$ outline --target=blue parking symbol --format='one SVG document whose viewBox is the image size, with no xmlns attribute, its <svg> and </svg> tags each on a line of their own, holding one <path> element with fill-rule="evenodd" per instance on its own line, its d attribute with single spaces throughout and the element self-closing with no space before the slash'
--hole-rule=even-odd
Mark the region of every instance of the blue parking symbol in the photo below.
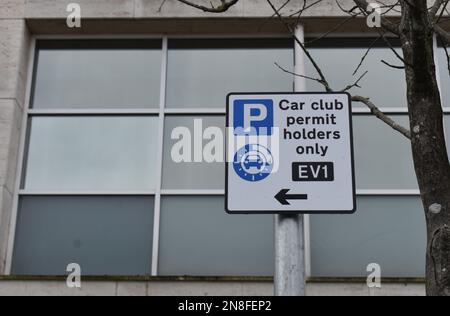
<svg viewBox="0 0 450 316">
<path fill-rule="evenodd" d="M 274 111 L 273 100 L 265 99 L 261 99 L 259 100 L 235 100 L 233 104 L 234 130 L 234 135 L 239 136 L 264 135 L 272 135 L 273 131 L 274 117 Z"/>
</svg>

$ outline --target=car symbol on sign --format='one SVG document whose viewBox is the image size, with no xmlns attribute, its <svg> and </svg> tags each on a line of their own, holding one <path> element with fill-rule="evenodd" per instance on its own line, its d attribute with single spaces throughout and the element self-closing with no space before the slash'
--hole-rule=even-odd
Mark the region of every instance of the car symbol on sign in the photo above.
<svg viewBox="0 0 450 316">
<path fill-rule="evenodd" d="M 264 165 L 264 163 L 260 157 L 259 155 L 250 155 L 245 159 L 244 163 L 244 167 L 248 170 L 255 168 L 259 170 L 261 170 Z"/>
</svg>

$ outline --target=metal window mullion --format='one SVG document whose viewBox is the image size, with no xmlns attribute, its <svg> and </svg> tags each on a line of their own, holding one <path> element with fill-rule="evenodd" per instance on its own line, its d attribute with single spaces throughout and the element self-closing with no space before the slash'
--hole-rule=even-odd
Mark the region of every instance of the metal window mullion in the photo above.
<svg viewBox="0 0 450 316">
<path fill-rule="evenodd" d="M 157 184 L 155 197 L 154 212 L 153 242 L 152 257 L 151 276 L 158 276 L 159 249 L 161 208 L 161 197 L 163 174 L 164 144 L 164 135 L 165 115 L 167 79 L 168 48 L 168 38 L 163 36 L 162 51 L 162 60 L 161 75 L 160 96 L 159 119 L 159 129 L 158 134 L 159 140 L 158 149 L 157 172 Z"/>
<path fill-rule="evenodd" d="M 128 109 L 124 107 L 125 108 L 109 109 L 108 108 L 102 109 L 31 109 L 28 111 L 29 115 L 34 116 L 62 116 L 77 115 L 81 116 L 100 115 L 158 115 L 160 111 L 159 108 Z"/>
<path fill-rule="evenodd" d="M 155 190 L 141 191 L 126 191 L 122 190 L 114 191 L 98 191 L 94 190 L 78 191 L 71 191 L 73 190 L 68 191 L 42 190 L 43 191 L 37 190 L 30 190 L 24 189 L 26 190 L 19 190 L 19 195 L 22 196 L 152 196 L 156 194 Z"/>
<path fill-rule="evenodd" d="M 183 189 L 177 190 L 179 189 L 165 189 L 161 191 L 161 195 L 166 196 L 164 195 L 171 196 L 184 196 L 188 195 L 197 196 L 225 196 L 225 190 L 221 189 L 214 190 L 204 189 L 185 190 Z"/>
<path fill-rule="evenodd" d="M 226 109 L 224 108 L 211 108 L 207 107 L 209 108 L 177 108 L 165 109 L 165 114 L 168 115 L 221 115 L 226 115 Z"/>
<path fill-rule="evenodd" d="M 420 196 L 420 190 L 416 189 L 357 189 L 357 196 L 410 196 Z"/>
</svg>

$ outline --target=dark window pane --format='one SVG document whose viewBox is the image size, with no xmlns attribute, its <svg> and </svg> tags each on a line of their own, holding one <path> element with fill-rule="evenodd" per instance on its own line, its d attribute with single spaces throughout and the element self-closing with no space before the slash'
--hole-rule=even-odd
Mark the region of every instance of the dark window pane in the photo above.
<svg viewBox="0 0 450 316">
<path fill-rule="evenodd" d="M 426 239 L 425 220 L 421 202 L 419 197 L 391 196 L 364 196 L 358 198 L 358 209 L 355 215 L 321 215 L 311 216 L 311 257 L 312 277 L 367 277 L 366 267 L 369 263 L 380 263 L 383 277 L 424 277 Z"/>
<path fill-rule="evenodd" d="M 227 215 L 224 210 L 224 197 L 165 197 L 162 202 L 160 251 L 159 256 L 159 274 L 164 275 L 196 275 L 206 276 L 210 275 L 233 276 L 271 276 L 274 270 L 273 216 L 267 215 L 246 216 L 242 215 Z"/>
<path fill-rule="evenodd" d="M 82 275 L 147 275 L 151 272 L 154 202 L 153 197 L 49 197 L 26 196 L 20 198 L 12 271 L 15 275 L 66 275 L 66 265 L 73 263 L 81 264 Z"/>
</svg>

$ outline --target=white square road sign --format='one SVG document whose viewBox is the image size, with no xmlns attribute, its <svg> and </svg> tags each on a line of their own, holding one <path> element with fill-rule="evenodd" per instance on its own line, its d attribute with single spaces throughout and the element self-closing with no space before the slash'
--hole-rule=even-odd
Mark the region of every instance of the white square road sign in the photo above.
<svg viewBox="0 0 450 316">
<path fill-rule="evenodd" d="M 230 94 L 227 99 L 227 131 L 226 210 L 230 213 L 353 213 L 356 209 L 356 199 L 354 165 L 351 102 L 350 95 L 345 93 L 253 93 L 251 94 Z"/>
</svg>

